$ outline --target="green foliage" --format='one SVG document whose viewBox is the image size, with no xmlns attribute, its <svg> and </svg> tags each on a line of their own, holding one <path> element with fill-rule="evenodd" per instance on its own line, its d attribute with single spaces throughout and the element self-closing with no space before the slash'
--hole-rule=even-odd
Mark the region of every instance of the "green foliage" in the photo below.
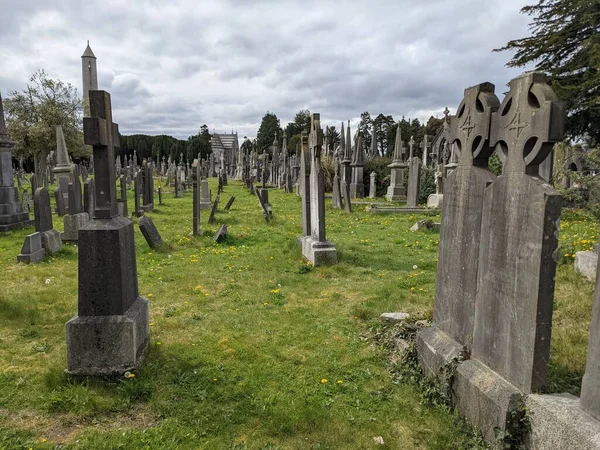
<svg viewBox="0 0 600 450">
<path fill-rule="evenodd" d="M 380 113 L 373 121 L 373 127 L 375 131 L 377 138 L 381 155 L 388 155 L 393 152 L 393 147 L 389 148 L 389 140 L 391 136 L 390 132 L 395 125 L 395 121 L 391 115 L 384 115 Z M 395 134 L 394 137 L 395 140 Z"/>
<path fill-rule="evenodd" d="M 419 203 L 426 203 L 428 198 L 431 194 L 435 193 L 436 188 L 435 183 L 435 178 L 436 168 L 428 167 L 421 167 L 421 175 L 419 197 Z"/>
<path fill-rule="evenodd" d="M 550 75 L 550 83 L 559 97 L 566 102 L 567 112 L 567 134 L 572 137 L 580 137 L 588 132 L 596 142 L 600 142 L 600 102 L 599 98 L 600 80 L 600 9 L 597 1 L 583 0 L 539 0 L 536 4 L 523 7 L 520 12 L 534 17 L 530 26 L 531 36 L 511 41 L 497 51 L 513 51 L 514 55 L 507 65 L 511 67 L 524 67 L 535 63 L 535 68 Z"/>
<path fill-rule="evenodd" d="M 293 122 L 288 123 L 285 130 L 286 134 L 289 138 L 296 135 L 300 135 L 302 131 L 309 133 L 310 129 L 311 118 L 311 114 L 309 110 L 300 110 L 295 116 Z"/>
<path fill-rule="evenodd" d="M 376 172 L 376 197 L 383 197 L 387 192 L 387 187 L 389 186 L 390 174 L 391 169 L 387 167 L 392 161 L 392 159 L 388 157 L 383 158 L 377 158 L 366 161 L 363 174 L 363 180 L 366 192 L 368 195 L 370 183 L 370 176 L 371 172 Z"/>
<path fill-rule="evenodd" d="M 263 117 L 257 133 L 256 143 L 258 152 L 261 153 L 265 151 L 270 154 L 272 154 L 272 146 L 276 135 L 280 143 L 283 135 L 279 120 L 275 114 L 268 111 Z"/>
<path fill-rule="evenodd" d="M 37 175 L 41 176 L 40 167 L 45 167 L 45 162 L 50 150 L 56 149 L 56 126 L 61 124 L 69 153 L 73 158 L 90 157 L 90 152 L 83 143 L 82 122 L 82 103 L 78 96 L 77 89 L 70 84 L 50 78 L 42 69 L 32 75 L 26 88 L 22 91 L 12 91 L 4 102 L 8 134 L 15 143 L 14 156 L 18 157 L 33 158 Z"/>
<path fill-rule="evenodd" d="M 498 176 L 501 175 L 502 171 L 502 163 L 500 159 L 497 154 L 497 153 L 494 152 L 488 160 L 488 166 L 491 172 Z"/>
</svg>

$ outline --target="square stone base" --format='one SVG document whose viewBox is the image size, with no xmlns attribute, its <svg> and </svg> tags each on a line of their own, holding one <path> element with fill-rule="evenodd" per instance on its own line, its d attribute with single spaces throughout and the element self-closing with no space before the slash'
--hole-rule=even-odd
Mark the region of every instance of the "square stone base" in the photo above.
<svg viewBox="0 0 600 450">
<path fill-rule="evenodd" d="M 210 200 L 202 201 L 202 199 L 199 203 L 199 206 L 201 210 L 208 209 L 212 208 L 211 207 L 211 202 Z"/>
<path fill-rule="evenodd" d="M 427 200 L 427 207 L 430 208 L 440 208 L 442 207 L 443 199 L 443 194 L 430 194 Z"/>
<path fill-rule="evenodd" d="M 398 202 L 403 202 L 407 200 L 405 188 L 400 186 L 395 187 L 393 186 L 389 186 L 385 197 L 387 201 Z"/>
<path fill-rule="evenodd" d="M 67 366 L 66 373 L 79 376 L 88 375 L 103 375 L 120 374 L 139 367 L 143 360 L 149 343 L 149 313 L 148 300 L 140 296 L 123 315 L 99 316 L 74 316 L 66 325 L 67 357 Z"/>
<path fill-rule="evenodd" d="M 531 430 L 527 438 L 527 448 L 534 450 L 544 450 L 548 449 L 563 450 L 581 450 L 600 449 L 600 422 L 579 408 L 579 399 L 569 394 L 553 395 L 544 395 L 530 394 L 525 401 L 531 426 Z"/>
<path fill-rule="evenodd" d="M 146 213 L 151 212 L 154 210 L 154 206 L 152 202 L 151 204 L 143 205 L 141 205 L 140 209 Z"/>
<path fill-rule="evenodd" d="M 337 263 L 337 251 L 334 245 L 330 241 L 320 242 L 311 236 L 304 236 L 301 241 L 303 256 L 315 266 L 324 265 L 329 265 Z"/>
<path fill-rule="evenodd" d="M 62 248 L 62 241 L 61 234 L 56 230 L 52 229 L 41 233 L 42 245 L 45 250 L 49 255 L 53 255 L 59 252 Z"/>
<path fill-rule="evenodd" d="M 33 225 L 33 220 L 29 220 L 29 213 L 25 212 L 14 213 L 16 214 L 6 215 L 0 215 L 0 232 L 4 232 L 21 229 L 29 226 Z"/>
<path fill-rule="evenodd" d="M 25 254 L 21 254 L 17 255 L 17 262 L 26 263 L 26 264 L 39 262 L 40 261 L 44 258 L 45 254 L 45 250 L 42 248 L 38 250 L 31 253 Z"/>
<path fill-rule="evenodd" d="M 83 228 L 89 221 L 89 217 L 88 213 L 79 213 L 72 215 L 66 215 L 63 217 L 64 229 L 62 236 L 62 241 L 69 241 L 76 242 L 78 239 L 78 235 L 79 229 Z"/>
<path fill-rule="evenodd" d="M 514 428 L 514 423 L 520 418 L 511 413 L 519 408 L 522 401 L 522 393 L 515 387 L 498 374 L 476 359 L 469 359 L 458 364 L 452 385 L 453 403 L 460 415 L 473 425 L 479 427 L 487 443 L 495 443 L 498 435 L 502 435 L 505 430 L 510 430 Z M 460 344 L 438 328 L 434 326 L 420 331 L 417 335 L 416 347 L 419 363 L 426 376 L 439 376 L 442 368 L 459 355 L 463 348 Z"/>
</svg>

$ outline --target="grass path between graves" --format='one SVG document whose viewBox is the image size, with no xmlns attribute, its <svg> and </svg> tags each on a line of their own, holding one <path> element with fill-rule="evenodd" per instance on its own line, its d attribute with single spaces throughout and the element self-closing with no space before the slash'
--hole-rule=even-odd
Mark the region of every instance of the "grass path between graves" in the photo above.
<svg viewBox="0 0 600 450">
<path fill-rule="evenodd" d="M 164 193 L 164 204 L 150 214 L 167 244 L 166 249 L 151 251 L 135 225 L 140 293 L 151 300 L 151 344 L 145 364 L 131 379 L 73 380 L 65 377 L 66 356 L 64 324 L 77 312 L 77 247 L 66 244 L 63 253 L 32 266 L 15 263 L 27 229 L 0 235 L 0 449 L 371 449 L 443 449 L 468 447 L 466 435 L 453 417 L 441 409 L 425 406 L 412 385 L 394 383 L 386 368 L 386 356 L 371 340 L 372 331 L 379 326 L 378 314 L 387 311 L 405 311 L 417 318 L 432 316 L 439 233 L 407 230 L 420 217 L 400 215 L 371 215 L 358 208 L 351 216 L 327 206 L 327 235 L 337 248 L 340 262 L 332 267 L 313 268 L 304 264 L 295 241 L 301 230 L 300 198 L 274 189 L 269 192 L 275 219 L 266 225 L 256 198 L 232 180 L 221 198 L 223 206 L 232 194 L 237 198 L 230 212 L 218 211 L 216 225 L 207 225 L 208 211 L 202 211 L 203 237 L 187 237 L 191 229 L 191 192 L 178 199 Z M 572 271 L 572 254 L 593 244 L 600 235 L 598 224 L 583 212 L 564 213 L 561 234 L 561 263 L 558 272 L 549 388 L 554 392 L 568 390 L 577 394 L 584 369 L 593 285 Z M 212 243 L 212 236 L 222 222 L 230 227 L 224 244 Z M 62 230 L 62 220 L 54 216 L 55 228 Z"/>
</svg>

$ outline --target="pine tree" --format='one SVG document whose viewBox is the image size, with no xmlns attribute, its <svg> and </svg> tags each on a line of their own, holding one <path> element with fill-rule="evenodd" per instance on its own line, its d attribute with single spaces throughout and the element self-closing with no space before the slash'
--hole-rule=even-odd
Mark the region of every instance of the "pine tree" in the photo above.
<svg viewBox="0 0 600 450">
<path fill-rule="evenodd" d="M 600 142 L 600 2 L 596 0 L 538 0 L 537 4 L 522 8 L 521 13 L 533 16 L 533 21 L 530 25 L 532 36 L 509 41 L 506 46 L 494 51 L 515 51 L 514 55 L 507 65 L 511 67 L 522 67 L 534 63 L 536 69 L 549 74 L 551 84 L 560 99 L 565 101 L 568 113 L 567 126 L 567 134 L 574 139 L 588 133 L 596 143 Z"/>
</svg>

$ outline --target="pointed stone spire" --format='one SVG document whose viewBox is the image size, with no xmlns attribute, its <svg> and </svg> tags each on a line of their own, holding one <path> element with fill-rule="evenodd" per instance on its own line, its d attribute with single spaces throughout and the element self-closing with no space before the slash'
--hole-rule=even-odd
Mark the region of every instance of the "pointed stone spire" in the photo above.
<svg viewBox="0 0 600 450">
<path fill-rule="evenodd" d="M 347 161 L 351 161 L 352 159 L 352 144 L 351 133 L 350 122 L 348 119 L 348 122 L 346 132 L 346 139 L 344 153 L 344 157 L 343 159 Z"/>
<path fill-rule="evenodd" d="M 346 145 L 345 144 L 345 135 L 344 124 L 342 121 L 340 135 L 340 140 L 339 147 L 340 151 L 338 153 L 339 156 L 342 157 L 345 150 Z"/>
<path fill-rule="evenodd" d="M 376 158 L 374 157 L 379 156 L 377 141 L 377 136 L 375 128 L 373 126 L 373 131 L 372 136 L 370 154 L 371 158 Z"/>
<path fill-rule="evenodd" d="M 402 139 L 401 134 L 401 132 L 400 123 L 398 123 L 396 134 L 395 142 L 393 159 L 393 163 L 401 163 L 402 161 L 403 156 L 404 152 Z"/>
<path fill-rule="evenodd" d="M 355 142 L 355 146 L 353 155 L 352 160 L 352 166 L 364 166 L 364 152 L 362 138 L 359 133 Z"/>
<path fill-rule="evenodd" d="M 66 143 L 61 125 L 57 125 L 56 128 L 57 157 L 57 167 L 68 167 L 72 164 L 68 154 Z"/>
<path fill-rule="evenodd" d="M 87 45 L 85 50 L 81 57 L 84 58 L 92 58 L 96 59 L 95 55 L 92 50 L 89 44 L 89 40 L 87 40 Z"/>
</svg>

